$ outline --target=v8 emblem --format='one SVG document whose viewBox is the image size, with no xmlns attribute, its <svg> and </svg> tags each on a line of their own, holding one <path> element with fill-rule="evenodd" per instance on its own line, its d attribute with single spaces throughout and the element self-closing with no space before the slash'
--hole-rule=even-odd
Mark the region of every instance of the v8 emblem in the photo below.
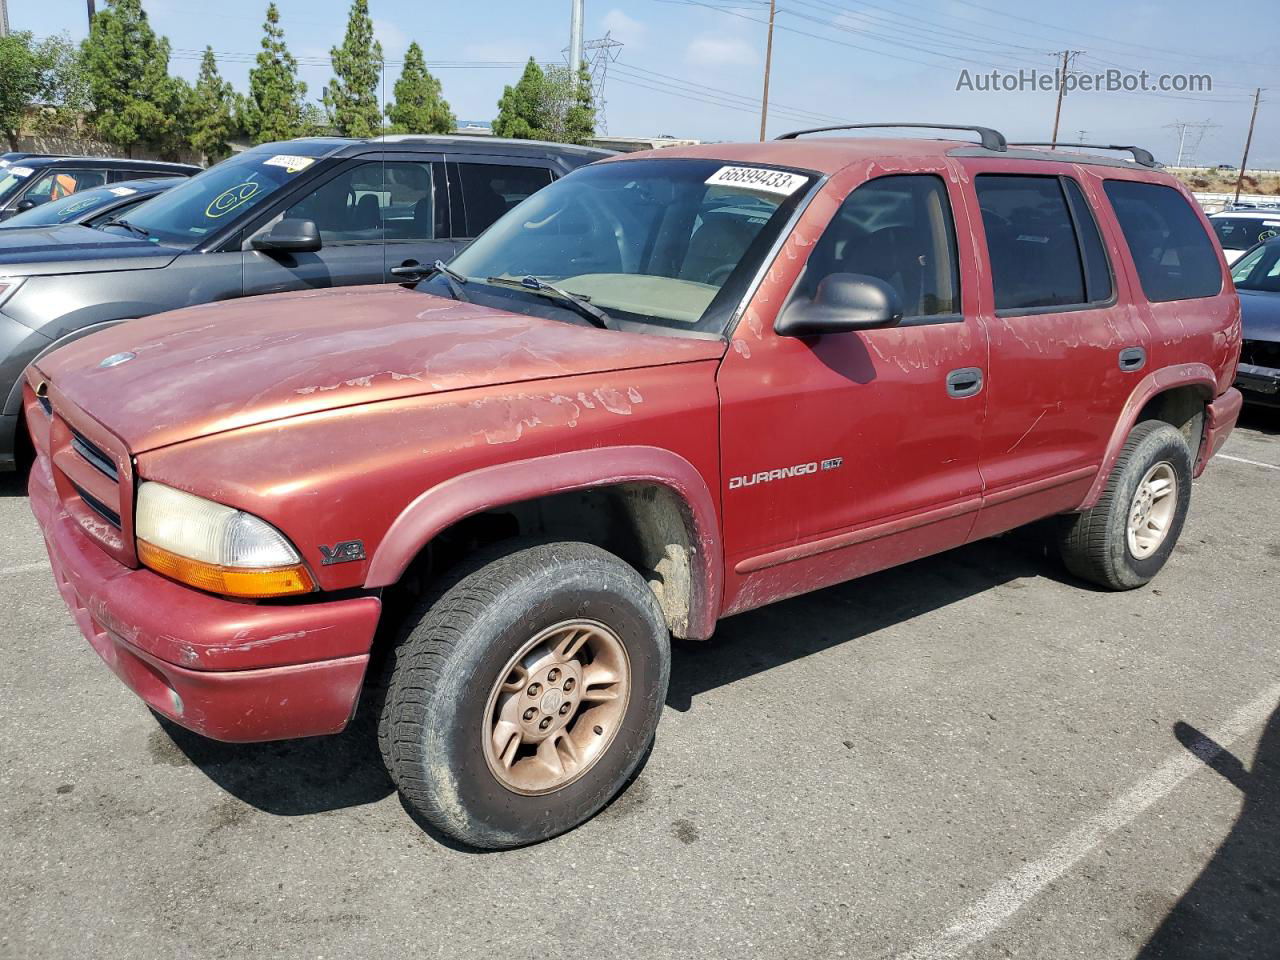
<svg viewBox="0 0 1280 960">
<path fill-rule="evenodd" d="M 327 565 L 364 560 L 366 555 L 362 540 L 357 539 L 338 543 L 331 547 L 320 544 L 319 549 L 322 554 L 322 565 Z"/>
</svg>

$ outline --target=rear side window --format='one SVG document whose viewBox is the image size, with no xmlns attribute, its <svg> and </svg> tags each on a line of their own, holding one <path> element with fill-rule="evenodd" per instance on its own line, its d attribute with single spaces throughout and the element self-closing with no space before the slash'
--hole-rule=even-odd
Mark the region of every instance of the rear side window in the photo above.
<svg viewBox="0 0 1280 960">
<path fill-rule="evenodd" d="M 464 207 L 466 231 L 462 236 L 475 237 L 516 205 L 551 182 L 550 170 L 542 167 L 461 162 L 456 165 Z M 459 222 L 455 219 L 455 234 Z"/>
<path fill-rule="evenodd" d="M 981 174 L 974 179 L 983 219 L 991 265 L 996 310 L 1016 311 L 1083 306 L 1108 300 L 1112 294 L 1110 272 L 1093 217 L 1078 186 L 1067 177 Z"/>
<path fill-rule="evenodd" d="M 855 189 L 847 198 L 811 252 L 798 294 L 812 299 L 820 281 L 832 273 L 849 273 L 873 276 L 890 284 L 898 293 L 906 320 L 960 313 L 960 295 L 953 218 L 944 182 L 932 174 L 882 176 Z"/>
<path fill-rule="evenodd" d="M 1134 261 L 1146 297 L 1155 303 L 1217 295 L 1222 287 L 1222 274 L 1215 248 L 1199 219 L 1178 191 L 1164 185 L 1108 179 L 1104 185 Z"/>
</svg>

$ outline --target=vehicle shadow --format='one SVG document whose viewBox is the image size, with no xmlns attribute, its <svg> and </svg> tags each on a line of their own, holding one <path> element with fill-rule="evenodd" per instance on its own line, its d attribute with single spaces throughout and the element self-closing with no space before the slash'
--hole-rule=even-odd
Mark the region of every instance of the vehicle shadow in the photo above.
<svg viewBox="0 0 1280 960">
<path fill-rule="evenodd" d="M 841 644 L 855 642 L 872 633 L 1018 579 L 1040 577 L 1060 580 L 1089 590 L 1093 587 L 1071 577 L 1048 546 L 1051 542 L 1049 521 L 1021 528 L 1003 536 L 976 543 L 726 619 L 710 641 L 676 643 L 667 703 L 674 710 L 688 711 L 698 695 Z M 821 624 L 820 629 L 796 629 L 797 623 Z"/>
<path fill-rule="evenodd" d="M 1243 805 L 1234 826 L 1199 876 L 1165 918 L 1134 960 L 1233 960 L 1248 960 L 1277 955 L 1280 945 L 1280 706 L 1267 721 L 1250 768 L 1246 769 L 1242 761 L 1187 724 L 1180 722 L 1173 731 L 1182 744 L 1243 793 Z"/>
<path fill-rule="evenodd" d="M 25 497 L 27 493 L 27 482 L 28 478 L 26 469 L 18 471 L 0 474 L 0 498 L 8 498 Z"/>
<path fill-rule="evenodd" d="M 1246 403 L 1241 412 L 1238 422 L 1238 426 L 1274 436 L 1280 436 L 1280 407 L 1269 407 Z"/>
<path fill-rule="evenodd" d="M 712 641 L 676 645 L 667 705 L 687 711 L 697 695 L 865 635 L 1023 577 L 1069 578 L 1055 557 L 1047 555 L 1045 530 L 1033 526 L 993 539 L 728 619 Z M 261 810 L 283 816 L 305 815 L 375 802 L 395 791 L 381 762 L 368 698 L 347 730 L 335 736 L 255 744 L 230 744 L 208 740 L 158 716 L 164 742 L 153 750 L 160 757 L 175 747 L 222 789 Z M 455 848 L 455 844 L 415 816 L 414 820 L 439 842 Z M 821 631 L 794 629 L 797 622 L 822 623 Z"/>
</svg>

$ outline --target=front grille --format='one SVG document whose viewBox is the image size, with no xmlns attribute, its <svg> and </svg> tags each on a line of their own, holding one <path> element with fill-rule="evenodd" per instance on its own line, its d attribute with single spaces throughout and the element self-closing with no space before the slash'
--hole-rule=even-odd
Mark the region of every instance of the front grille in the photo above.
<svg viewBox="0 0 1280 960">
<path fill-rule="evenodd" d="M 116 528 L 121 528 L 121 519 L 118 513 L 78 485 L 73 483 L 72 485 L 81 499 L 93 512 Z"/>
<path fill-rule="evenodd" d="M 1269 368 L 1280 369 L 1280 342 L 1245 340 L 1242 345 L 1240 362 L 1247 364 Z"/>
<path fill-rule="evenodd" d="M 76 430 L 68 426 L 72 439 L 71 443 L 72 447 L 81 457 L 114 482 L 118 482 L 118 473 L 115 463 L 98 447 Z"/>
</svg>

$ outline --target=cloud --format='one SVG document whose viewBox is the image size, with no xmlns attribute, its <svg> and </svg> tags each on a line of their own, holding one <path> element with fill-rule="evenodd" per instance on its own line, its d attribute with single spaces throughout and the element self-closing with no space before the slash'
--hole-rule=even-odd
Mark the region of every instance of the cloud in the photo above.
<svg viewBox="0 0 1280 960">
<path fill-rule="evenodd" d="M 609 31 L 614 38 L 634 48 L 642 47 L 648 31 L 647 25 L 629 16 L 620 9 L 615 8 L 610 10 L 601 20 L 601 24 L 605 31 Z"/>
<path fill-rule="evenodd" d="M 409 44 L 409 39 L 405 32 L 394 22 L 375 18 L 373 22 L 374 34 L 376 40 L 381 43 L 385 56 L 390 59 L 402 59 Z"/>
<path fill-rule="evenodd" d="M 760 55 L 753 45 L 740 38 L 709 34 L 704 34 L 690 42 L 685 55 L 686 61 L 692 64 L 706 66 L 751 66 L 760 63 Z"/>
</svg>

